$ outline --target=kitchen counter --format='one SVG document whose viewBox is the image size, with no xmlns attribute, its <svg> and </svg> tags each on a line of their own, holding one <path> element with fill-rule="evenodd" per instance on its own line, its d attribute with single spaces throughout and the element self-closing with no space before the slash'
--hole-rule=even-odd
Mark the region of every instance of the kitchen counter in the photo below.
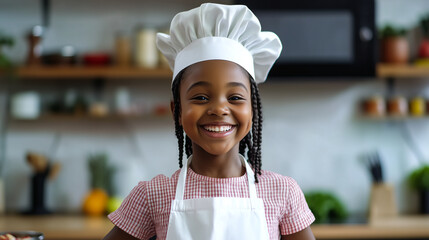
<svg viewBox="0 0 429 240">
<path fill-rule="evenodd" d="M 388 218 L 375 220 L 369 224 L 322 224 L 312 225 L 312 230 L 317 239 L 410 239 L 429 238 L 429 215 L 416 215 L 414 216 L 401 216 L 394 218 Z"/>
<path fill-rule="evenodd" d="M 95 239 L 101 239 L 108 233 L 113 226 L 111 222 L 105 217 L 97 218 L 92 218 L 79 215 L 59 215 L 37 216 L 5 215 L 0 217 L 0 231 L 4 231 L 31 230 L 43 232 L 46 240 L 84 239 L 88 240 Z M 317 239 L 374 239 L 403 238 L 407 239 L 414 238 L 429 238 L 429 215 L 424 215 L 420 216 L 404 216 L 376 221 L 371 224 L 324 224 L 314 225 L 311 227 Z"/>
<path fill-rule="evenodd" d="M 5 215 L 0 217 L 0 231 L 10 231 L 31 230 L 44 233 L 46 240 L 81 239 L 91 240 L 92 239 L 101 239 L 109 232 L 113 225 L 106 217 L 86 217 L 82 215 L 56 215 L 34 216 L 12 215 Z"/>
</svg>

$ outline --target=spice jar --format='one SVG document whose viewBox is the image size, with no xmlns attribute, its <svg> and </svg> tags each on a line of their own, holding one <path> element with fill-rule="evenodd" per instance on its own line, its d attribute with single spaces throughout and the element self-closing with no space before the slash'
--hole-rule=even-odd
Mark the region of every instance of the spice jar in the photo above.
<svg viewBox="0 0 429 240">
<path fill-rule="evenodd" d="M 43 32 L 43 28 L 37 25 L 33 27 L 28 35 L 28 41 L 29 47 L 27 60 L 27 64 L 30 65 L 36 65 L 40 64 L 40 58 L 42 54 L 42 49 L 41 40 Z"/>
<path fill-rule="evenodd" d="M 391 116 L 400 116 L 398 117 L 406 116 L 408 112 L 408 108 L 407 101 L 404 97 L 400 96 L 397 96 L 390 99 L 389 98 L 388 105 L 388 111 Z"/>
<path fill-rule="evenodd" d="M 385 115 L 385 101 L 383 97 L 379 96 L 373 96 L 365 101 L 364 104 L 364 110 L 366 115 L 373 117 L 380 117 Z"/>
<path fill-rule="evenodd" d="M 413 116 L 419 117 L 424 115 L 426 110 L 425 101 L 422 97 L 415 97 L 411 99 L 410 104 L 410 114 Z"/>
<path fill-rule="evenodd" d="M 118 33 L 115 40 L 115 59 L 116 65 L 121 66 L 128 66 L 130 65 L 131 57 L 131 50 L 130 41 L 128 37 L 121 33 Z"/>
<path fill-rule="evenodd" d="M 156 41 L 156 33 L 155 29 L 149 28 L 142 28 L 137 32 L 136 41 L 136 52 L 135 59 L 136 65 L 140 67 L 153 68 L 157 67 L 158 63 L 158 52 L 155 41 Z"/>
</svg>

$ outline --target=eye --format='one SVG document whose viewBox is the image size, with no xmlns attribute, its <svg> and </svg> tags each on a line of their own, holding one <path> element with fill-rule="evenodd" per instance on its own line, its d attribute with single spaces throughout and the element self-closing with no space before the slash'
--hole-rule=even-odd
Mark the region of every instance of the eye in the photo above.
<svg viewBox="0 0 429 240">
<path fill-rule="evenodd" d="M 236 95 L 232 96 L 228 99 L 231 101 L 245 100 L 243 97 Z"/>
<path fill-rule="evenodd" d="M 192 99 L 193 100 L 202 101 L 206 101 L 209 99 L 207 97 L 200 95 L 201 96 L 196 96 L 190 99 Z"/>
</svg>

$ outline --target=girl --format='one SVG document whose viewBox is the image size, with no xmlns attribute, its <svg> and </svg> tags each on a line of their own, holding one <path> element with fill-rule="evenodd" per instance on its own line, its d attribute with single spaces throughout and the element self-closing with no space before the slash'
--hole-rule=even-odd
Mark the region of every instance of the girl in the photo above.
<svg viewBox="0 0 429 240">
<path fill-rule="evenodd" d="M 171 22 L 170 35 L 157 34 L 157 46 L 167 58 L 173 70 L 172 92 L 173 96 L 172 108 L 179 145 L 179 169 L 170 178 L 160 175 L 149 181 L 140 182 L 124 201 L 120 208 L 108 217 L 116 225 L 104 239 L 149 239 L 156 236 L 157 239 L 281 239 L 315 239 L 309 226 L 314 221 L 314 217 L 308 207 L 302 192 L 296 182 L 292 179 L 272 172 L 261 170 L 261 138 L 262 118 L 261 105 L 257 84 L 265 80 L 269 70 L 281 52 L 281 42 L 275 34 L 268 32 L 261 32 L 259 21 L 247 7 L 240 5 L 203 4 L 198 8 L 177 14 Z M 183 158 L 184 150 L 189 159 Z M 247 154 L 247 160 L 242 156 Z"/>
</svg>

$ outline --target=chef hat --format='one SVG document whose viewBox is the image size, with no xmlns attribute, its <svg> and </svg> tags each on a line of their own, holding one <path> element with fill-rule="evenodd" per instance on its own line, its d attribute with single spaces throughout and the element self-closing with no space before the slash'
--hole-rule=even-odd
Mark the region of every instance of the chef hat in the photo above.
<svg viewBox="0 0 429 240">
<path fill-rule="evenodd" d="M 262 32 L 260 22 L 253 13 L 244 5 L 228 5 L 205 3 L 199 7 L 183 12 L 177 14 L 172 20 L 170 30 L 170 35 L 162 33 L 157 34 L 156 44 L 159 49 L 166 57 L 173 72 L 173 81 L 179 72 L 192 64 L 208 60 L 226 60 L 236 63 L 245 69 L 253 78 L 258 83 L 264 82 L 270 69 L 280 54 L 282 47 L 281 43 L 277 35 L 271 32 Z"/>
</svg>

